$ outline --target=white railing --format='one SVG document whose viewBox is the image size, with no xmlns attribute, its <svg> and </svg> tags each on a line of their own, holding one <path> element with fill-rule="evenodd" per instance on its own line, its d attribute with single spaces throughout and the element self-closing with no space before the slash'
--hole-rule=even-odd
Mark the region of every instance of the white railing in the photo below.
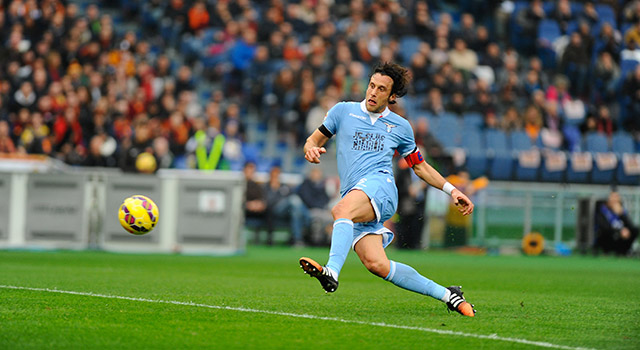
<svg viewBox="0 0 640 350">
<path fill-rule="evenodd" d="M 472 243 L 483 246 L 488 244 L 519 245 L 523 235 L 533 231 L 539 232 L 554 244 L 561 243 L 584 250 L 588 249 L 594 238 L 593 226 L 596 201 L 606 199 L 612 188 L 605 185 L 556 184 L 542 183 L 502 182 L 493 181 L 486 189 L 479 192 L 475 197 L 476 209 L 473 219 Z M 621 195 L 626 208 L 635 224 L 640 223 L 640 187 L 620 186 L 616 189 Z"/>
</svg>

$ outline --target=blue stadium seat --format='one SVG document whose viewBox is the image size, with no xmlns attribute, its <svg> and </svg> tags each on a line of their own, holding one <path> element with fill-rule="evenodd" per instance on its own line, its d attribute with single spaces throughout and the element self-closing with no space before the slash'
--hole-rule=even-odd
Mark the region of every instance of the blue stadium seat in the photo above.
<svg viewBox="0 0 640 350">
<path fill-rule="evenodd" d="M 514 9 L 510 16 L 509 23 L 509 37 L 510 41 L 518 51 L 519 50 L 532 46 L 533 44 L 532 40 L 527 36 L 523 35 L 524 30 L 522 26 L 518 22 L 518 15 L 529 7 L 529 1 L 514 1 Z"/>
<path fill-rule="evenodd" d="M 447 123 L 438 122 L 435 126 L 431 128 L 434 135 L 444 148 L 449 150 L 452 148 L 459 147 L 460 135 L 459 129 L 454 125 Z"/>
<path fill-rule="evenodd" d="M 574 20 L 573 20 L 569 22 L 567 26 L 567 30 L 566 34 L 571 34 L 579 29 L 579 25 L 578 21 Z"/>
<path fill-rule="evenodd" d="M 605 170 L 599 169 L 596 162 L 596 158 L 598 153 L 605 153 L 610 151 L 607 137 L 600 133 L 591 133 L 586 135 L 585 140 L 585 150 L 592 153 L 594 160 L 593 169 L 591 175 L 591 181 L 595 183 L 602 183 L 604 184 L 612 182 L 614 174 L 614 169 L 609 170 Z"/>
<path fill-rule="evenodd" d="M 573 170 L 573 159 L 571 158 L 571 154 L 569 154 L 567 159 L 568 163 L 566 174 L 566 178 L 567 182 L 574 183 L 585 183 L 589 182 L 590 175 L 591 171 L 582 171 L 578 172 Z"/>
<path fill-rule="evenodd" d="M 591 177 L 591 182 L 601 184 L 610 184 L 613 182 L 616 171 L 618 164 L 622 160 L 618 158 L 615 166 L 611 169 L 603 169 L 599 168 L 596 159 L 599 156 L 597 152 L 594 156 L 594 166 L 592 170 Z"/>
<path fill-rule="evenodd" d="M 610 5 L 604 4 L 595 4 L 595 9 L 598 14 L 599 18 L 599 23 L 601 23 L 605 22 L 610 24 L 615 28 L 617 27 L 616 22 L 616 17 L 615 13 L 613 9 Z"/>
<path fill-rule="evenodd" d="M 514 151 L 527 150 L 532 148 L 533 144 L 531 140 L 527 134 L 523 131 L 515 131 L 509 134 L 510 148 Z"/>
<path fill-rule="evenodd" d="M 402 59 L 405 65 L 410 64 L 412 56 L 417 52 L 422 41 L 418 37 L 412 36 L 405 36 L 400 40 L 399 47 L 399 52 Z"/>
<path fill-rule="evenodd" d="M 575 1 L 571 1 L 570 5 L 572 14 L 578 14 L 583 11 L 584 7 L 583 4 Z"/>
<path fill-rule="evenodd" d="M 562 35 L 560 28 L 558 24 L 555 20 L 548 19 L 544 19 L 540 21 L 538 28 L 538 33 L 537 37 L 544 42 L 552 43 L 558 38 Z"/>
<path fill-rule="evenodd" d="M 462 130 L 458 119 L 459 118 L 452 114 L 444 114 L 440 116 L 435 116 L 429 120 L 434 122 L 431 123 L 433 133 L 443 146 L 447 149 L 456 147 L 460 147 L 460 130 Z"/>
<path fill-rule="evenodd" d="M 544 68 L 549 69 L 555 68 L 556 64 L 556 53 L 552 45 L 552 43 L 562 35 L 559 25 L 555 20 L 548 19 L 544 19 L 538 24 L 537 43 L 537 47 L 538 55 L 543 64 Z"/>
<path fill-rule="evenodd" d="M 532 149 L 534 145 L 528 135 L 523 131 L 517 131 L 511 133 L 509 137 L 515 163 L 515 179 L 525 181 L 533 181 L 537 180 L 538 176 L 538 168 L 527 168 L 523 167 L 519 164 L 519 160 L 518 155 L 520 151 L 524 151 Z"/>
<path fill-rule="evenodd" d="M 504 131 L 497 129 L 489 129 L 484 132 L 484 139 L 487 149 L 491 150 L 495 152 L 508 151 L 510 148 L 507 141 L 507 135 Z"/>
<path fill-rule="evenodd" d="M 542 163 L 540 176 L 542 181 L 549 182 L 561 182 L 565 181 L 566 166 L 563 170 L 548 170 L 548 163 L 551 157 L 559 155 L 560 156 L 564 155 L 564 152 L 560 151 L 551 151 L 550 154 L 544 154 L 542 158 Z"/>
<path fill-rule="evenodd" d="M 556 6 L 554 1 L 547 1 L 543 3 L 543 10 L 545 13 L 547 18 L 548 17 L 552 17 L 552 15 L 555 10 Z"/>
<path fill-rule="evenodd" d="M 477 112 L 468 112 L 464 114 L 463 115 L 463 127 L 466 128 L 471 128 L 480 129 L 484 123 L 483 115 Z"/>
<path fill-rule="evenodd" d="M 507 140 L 507 136 L 505 132 L 501 130 L 488 130 L 484 132 L 485 143 L 487 148 L 489 160 L 488 171 L 490 178 L 494 180 L 511 180 L 513 176 L 513 168 L 514 160 L 511 154 Z"/>
<path fill-rule="evenodd" d="M 257 163 L 259 159 L 261 159 L 262 150 L 264 150 L 265 144 L 264 142 L 258 142 L 254 143 L 245 143 L 242 148 L 243 155 L 245 160 Z"/>
<path fill-rule="evenodd" d="M 585 150 L 591 152 L 608 152 L 609 150 L 608 139 L 604 134 L 598 133 L 593 132 L 586 135 L 584 141 L 585 145 Z"/>
<path fill-rule="evenodd" d="M 624 164 L 621 156 L 619 160 L 617 169 L 616 170 L 616 181 L 618 184 L 625 185 L 631 185 L 636 186 L 640 185 L 640 176 L 636 175 L 633 175 L 633 176 L 625 174 L 624 169 Z"/>
<path fill-rule="evenodd" d="M 482 137 L 482 133 L 475 129 L 471 128 L 463 129 L 461 137 L 460 146 L 464 149 L 470 151 L 484 151 L 485 147 L 484 146 L 484 141 Z"/>
<path fill-rule="evenodd" d="M 625 132 L 616 132 L 612 137 L 612 146 L 611 148 L 613 152 L 620 153 L 632 153 L 636 152 L 636 148 L 634 142 L 633 137 L 629 134 Z"/>
<path fill-rule="evenodd" d="M 618 132 L 612 136 L 612 151 L 615 152 L 618 157 L 618 166 L 615 172 L 617 183 L 625 185 L 640 185 L 640 176 L 630 176 L 624 173 L 623 155 L 626 153 L 636 153 L 636 147 L 633 138 L 630 134 L 623 132 Z"/>
<path fill-rule="evenodd" d="M 629 73 L 633 71 L 640 62 L 636 60 L 630 59 L 625 59 L 620 62 L 620 65 L 621 77 L 626 77 Z"/>
<path fill-rule="evenodd" d="M 472 128 L 467 128 L 462 131 L 460 146 L 465 150 L 466 158 L 465 166 L 470 175 L 474 178 L 486 175 L 487 167 L 487 157 L 481 132 Z"/>
</svg>

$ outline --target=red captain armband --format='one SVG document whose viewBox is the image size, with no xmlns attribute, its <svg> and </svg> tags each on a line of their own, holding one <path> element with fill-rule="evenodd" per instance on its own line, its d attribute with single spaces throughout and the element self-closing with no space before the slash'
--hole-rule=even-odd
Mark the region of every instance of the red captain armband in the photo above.
<svg viewBox="0 0 640 350">
<path fill-rule="evenodd" d="M 420 163 L 424 162 L 424 160 L 419 150 L 415 150 L 417 151 L 413 152 L 405 157 L 404 158 L 408 165 L 411 167 Z"/>
</svg>

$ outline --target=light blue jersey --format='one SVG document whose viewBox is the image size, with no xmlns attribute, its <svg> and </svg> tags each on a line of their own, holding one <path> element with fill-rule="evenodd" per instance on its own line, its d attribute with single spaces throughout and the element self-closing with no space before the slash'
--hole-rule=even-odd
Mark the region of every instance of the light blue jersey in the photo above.
<svg viewBox="0 0 640 350">
<path fill-rule="evenodd" d="M 413 152 L 416 148 L 413 131 L 408 121 L 387 108 L 381 113 L 371 113 L 366 109 L 364 101 L 360 102 L 340 102 L 330 109 L 322 125 L 334 136 L 337 149 L 337 161 L 341 186 L 341 195 L 343 196 L 357 184 L 362 178 L 381 172 L 392 175 L 392 159 L 396 150 L 403 157 Z M 395 180 L 392 184 L 395 188 Z"/>
</svg>

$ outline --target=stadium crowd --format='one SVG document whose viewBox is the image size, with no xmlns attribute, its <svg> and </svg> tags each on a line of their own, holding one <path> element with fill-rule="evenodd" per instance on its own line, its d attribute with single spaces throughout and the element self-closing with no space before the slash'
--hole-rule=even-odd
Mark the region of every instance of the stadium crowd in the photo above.
<svg viewBox="0 0 640 350">
<path fill-rule="evenodd" d="M 257 113 L 262 121 L 278 119 L 281 137 L 298 143 L 321 122 L 327 109 L 339 100 L 362 99 L 370 66 L 379 61 L 398 61 L 411 67 L 413 84 L 404 106 L 405 115 L 414 123 L 422 116 L 481 114 L 483 129 L 524 130 L 534 141 L 544 135 L 544 145 L 571 151 L 579 148 L 579 137 L 593 131 L 610 136 L 619 129 L 636 135 L 640 129 L 640 65 L 621 71 L 621 63 L 640 59 L 640 1 L 550 2 L 533 1 L 524 5 L 507 1 L 474 2 L 328 0 L 272 1 L 122 1 L 98 3 L 55 0 L 4 0 L 0 14 L 0 61 L 0 152 L 48 154 L 73 165 L 108 166 L 134 171 L 136 157 L 145 151 L 154 154 L 160 167 L 197 168 L 196 148 L 211 148 L 212 141 L 220 132 L 226 138 L 218 168 L 241 168 L 249 152 L 241 152 L 247 140 L 246 114 Z M 553 19 L 567 38 L 552 60 L 540 53 L 540 22 Z M 213 81 L 217 88 L 208 95 L 199 94 L 198 85 Z M 604 14 L 597 5 L 614 11 L 613 23 L 599 19 Z M 141 23 L 136 30 L 121 30 L 122 23 Z M 194 137 L 200 129 L 207 137 Z"/>
<path fill-rule="evenodd" d="M 150 170 L 148 166 L 135 165 L 141 154 L 152 153 L 158 168 L 241 169 L 247 161 L 260 162 L 261 145 L 250 137 L 249 115 L 256 115 L 259 126 L 277 120 L 279 136 L 297 156 L 300 143 L 321 123 L 328 109 L 338 101 L 363 99 L 370 67 L 380 61 L 396 61 L 410 67 L 413 78 L 411 89 L 398 107 L 414 125 L 417 142 L 435 158 L 447 159 L 440 134 L 430 132 L 429 125 L 446 116 L 477 116 L 481 130 L 524 131 L 535 145 L 566 151 L 579 151 L 583 136 L 596 132 L 610 138 L 620 132 L 633 136 L 637 153 L 640 126 L 640 1 L 551 1 L 547 2 L 394 0 L 222 0 L 78 1 L 54 0 L 2 0 L 0 18 L 0 153 L 45 154 L 72 165 L 118 167 L 126 171 Z"/>
</svg>

